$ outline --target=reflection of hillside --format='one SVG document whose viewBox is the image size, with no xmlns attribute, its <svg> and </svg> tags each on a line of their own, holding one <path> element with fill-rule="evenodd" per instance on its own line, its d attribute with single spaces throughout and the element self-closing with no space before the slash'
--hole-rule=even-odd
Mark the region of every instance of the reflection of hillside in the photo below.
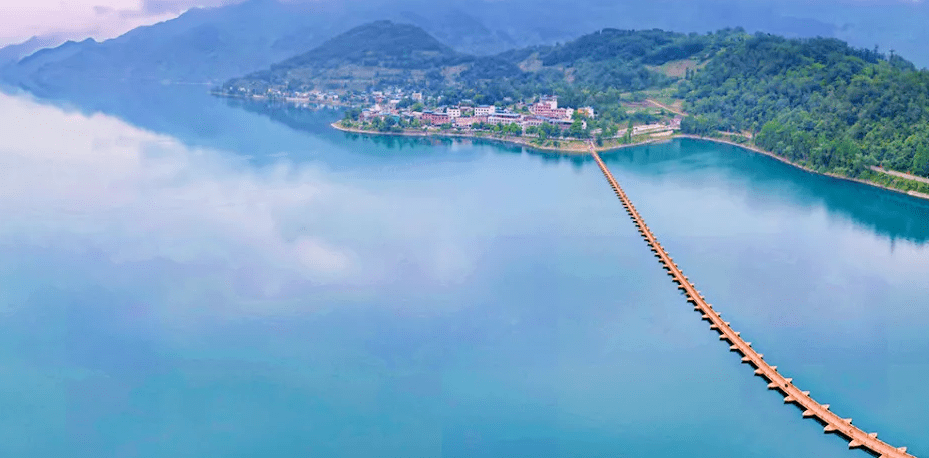
<svg viewBox="0 0 929 458">
<path fill-rule="evenodd" d="M 196 85 L 161 85 L 111 84 L 98 87 L 84 87 L 80 90 L 66 90 L 46 91 L 33 88 L 31 92 L 43 103 L 51 103 L 67 110 L 76 110 L 86 115 L 101 113 L 119 118 L 140 128 L 174 137 L 189 146 L 213 148 L 245 155 L 258 160 L 276 155 L 282 151 L 305 151 L 308 140 L 307 131 L 314 134 L 330 133 L 329 139 L 339 138 L 328 130 L 328 123 L 339 117 L 331 111 L 316 112 L 318 129 L 310 131 L 309 124 L 302 129 L 281 128 L 277 123 L 271 123 L 265 115 L 239 109 L 230 109 L 229 101 L 210 95 L 208 87 Z"/>
<path fill-rule="evenodd" d="M 779 193 L 778 198 L 803 208 L 825 207 L 830 213 L 838 214 L 893 240 L 902 239 L 917 243 L 926 243 L 929 239 L 929 201 L 849 181 L 809 173 L 767 157 L 732 146 L 694 140 L 682 139 L 669 144 L 653 145 L 605 154 L 603 158 L 609 165 L 616 165 L 640 175 L 659 176 L 665 173 L 667 168 L 687 163 L 697 170 L 707 164 L 734 181 L 749 182 L 753 187 Z M 749 202 L 757 209 L 771 204 L 766 200 L 757 198 Z"/>
<path fill-rule="evenodd" d="M 808 209 L 823 205 L 831 212 L 841 215 L 892 239 L 902 239 L 920 243 L 929 242 L 929 202 L 897 193 L 843 180 L 812 174 L 780 162 L 733 146 L 690 140 L 678 140 L 668 144 L 657 144 L 605 153 L 604 160 L 609 164 L 619 164 L 638 173 L 653 176 L 662 173 L 659 164 L 693 160 L 704 154 L 720 151 L 726 157 L 711 164 L 733 179 L 750 181 L 754 186 L 774 191 L 788 189 L 778 197 Z M 457 142 L 469 142 L 477 144 L 495 144 L 501 153 L 530 153 L 544 161 L 557 162 L 567 161 L 577 166 L 595 166 L 593 160 L 585 155 L 570 155 L 541 151 L 484 140 L 469 140 L 388 136 L 373 136 L 343 133 L 351 141 L 368 141 L 381 146 L 401 150 L 407 147 L 450 145 Z M 270 116 L 296 129 L 313 129 L 311 120 L 300 121 L 299 109 L 280 109 L 266 108 Z M 765 202 L 752 202 L 756 205 L 765 205 Z"/>
<path fill-rule="evenodd" d="M 303 153 L 310 145 L 356 143 L 351 155 L 331 155 L 324 159 L 332 167 L 366 169 L 365 157 L 384 154 L 385 150 L 398 150 L 404 159 L 418 161 L 469 160 L 480 153 L 435 155 L 435 147 L 475 144 L 495 145 L 492 151 L 503 154 L 530 154 L 543 161 L 556 163 L 567 161 L 578 167 L 596 167 L 591 159 L 583 155 L 566 155 L 541 151 L 485 140 L 361 135 L 336 131 L 329 124 L 340 117 L 338 112 L 328 109 L 314 110 L 247 100 L 223 99 L 211 96 L 203 86 L 147 86 L 110 85 L 94 90 L 37 94 L 45 101 L 86 114 L 101 113 L 114 116 L 143 129 L 171 136 L 190 146 L 213 148 L 246 156 L 258 162 L 270 160 L 281 152 Z M 690 166 L 698 170 L 711 168 L 731 179 L 750 182 L 752 186 L 780 194 L 777 198 L 808 209 L 820 206 L 888 237 L 922 243 L 929 241 L 929 202 L 863 185 L 811 174 L 771 159 L 730 146 L 690 140 L 681 140 L 670 143 L 620 150 L 602 155 L 608 165 L 617 165 L 632 173 L 654 177 L 661 176 L 673 167 Z M 759 208 L 769 203 L 751 202 Z"/>
</svg>

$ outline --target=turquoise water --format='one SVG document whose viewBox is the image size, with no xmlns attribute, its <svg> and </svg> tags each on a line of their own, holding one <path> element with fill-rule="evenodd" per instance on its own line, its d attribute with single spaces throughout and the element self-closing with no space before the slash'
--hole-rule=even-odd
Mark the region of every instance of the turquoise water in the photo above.
<svg viewBox="0 0 929 458">
<path fill-rule="evenodd" d="M 325 126 L 339 115 L 245 107 L 203 95 L 202 88 L 155 89 L 45 103 L 25 95 L 0 95 L 0 315 L 0 456 L 31 457 L 613 457 L 620 456 L 863 457 L 767 390 L 683 300 L 640 238 L 593 162 L 483 143 L 346 136 Z M 735 148 L 696 141 L 677 141 L 605 154 L 606 161 L 664 246 L 717 309 L 773 363 L 834 410 L 918 456 L 929 456 L 929 294 L 929 206 L 924 201 L 813 175 Z"/>
</svg>

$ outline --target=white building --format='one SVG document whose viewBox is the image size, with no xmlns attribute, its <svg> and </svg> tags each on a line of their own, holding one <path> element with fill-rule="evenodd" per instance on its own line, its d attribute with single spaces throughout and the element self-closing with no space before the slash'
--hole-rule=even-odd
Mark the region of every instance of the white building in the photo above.
<svg viewBox="0 0 929 458">
<path fill-rule="evenodd" d="M 522 116 L 518 114 L 512 113 L 498 113 L 488 116 L 488 123 L 493 124 L 507 124 L 520 123 Z"/>
<path fill-rule="evenodd" d="M 652 124 L 650 125 L 641 125 L 633 127 L 632 135 L 638 135 L 648 133 L 652 133 L 670 130 L 672 128 L 664 124 Z"/>
<path fill-rule="evenodd" d="M 496 113 L 496 106 L 490 105 L 491 106 L 485 105 L 475 107 L 474 112 L 474 116 L 488 116 Z"/>
<path fill-rule="evenodd" d="M 461 117 L 461 111 L 459 107 L 451 107 L 447 108 L 446 113 L 449 117 L 449 118 L 453 119 Z"/>
<path fill-rule="evenodd" d="M 554 110 L 558 109 L 558 97 L 553 95 L 554 96 L 544 96 L 540 97 L 539 105 L 547 105 L 549 110 Z"/>
<path fill-rule="evenodd" d="M 535 126 L 540 126 L 544 123 L 543 119 L 535 117 L 524 117 L 520 124 L 524 128 Z"/>
</svg>

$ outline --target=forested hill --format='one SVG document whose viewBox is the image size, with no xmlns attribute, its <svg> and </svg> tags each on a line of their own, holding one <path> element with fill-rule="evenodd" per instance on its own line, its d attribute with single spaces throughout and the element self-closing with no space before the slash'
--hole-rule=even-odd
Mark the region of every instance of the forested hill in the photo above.
<svg viewBox="0 0 929 458">
<path fill-rule="evenodd" d="M 925 184 L 896 182 L 872 170 L 873 165 L 929 177 L 929 70 L 920 70 L 901 57 L 852 47 L 836 39 L 789 39 L 766 34 L 748 34 L 737 28 L 706 34 L 683 34 L 657 30 L 635 31 L 604 29 L 563 44 L 517 49 L 489 57 L 475 57 L 454 52 L 414 26 L 377 22 L 358 28 L 310 52 L 256 74 L 227 83 L 223 90 L 266 93 L 271 87 L 283 90 L 334 89 L 378 89 L 392 86 L 422 91 L 452 104 L 464 99 L 485 103 L 530 99 L 540 94 L 555 93 L 568 106 L 592 105 L 599 114 L 592 124 L 604 130 L 626 124 L 637 109 L 625 102 L 650 96 L 664 99 L 668 104 L 681 99 L 687 116 L 681 126 L 686 133 L 713 136 L 725 132 L 740 134 L 741 139 L 815 170 L 881 182 L 901 189 L 929 191 Z"/>
<path fill-rule="evenodd" d="M 683 127 L 692 133 L 707 134 L 718 130 L 755 133 L 755 145 L 817 170 L 876 179 L 869 166 L 879 164 L 892 169 L 929 176 L 929 72 L 917 70 L 912 64 L 896 55 L 885 56 L 871 50 L 855 49 L 835 39 L 790 40 L 770 35 L 753 35 L 736 41 L 721 51 L 688 81 L 680 83 L 679 95 L 685 99 L 685 109 L 695 116 L 686 120 Z"/>
<path fill-rule="evenodd" d="M 443 82 L 442 69 L 476 61 L 476 57 L 459 53 L 437 40 L 422 29 L 414 25 L 393 23 L 385 20 L 370 23 L 356 27 L 327 41 L 311 50 L 273 65 L 268 69 L 230 80 L 224 86 L 225 90 L 234 91 L 243 88 L 250 92 L 263 92 L 270 88 L 289 90 L 320 88 L 331 89 L 364 90 L 374 86 L 396 85 L 410 87 L 435 88 Z"/>
<path fill-rule="evenodd" d="M 379 66 L 393 68 L 423 69 L 453 64 L 461 60 L 461 56 L 417 26 L 405 24 L 396 24 L 390 21 L 378 21 L 351 29 L 347 32 L 327 41 L 315 49 L 272 66 L 272 70 L 287 70 L 301 67 L 324 68 L 332 68 L 347 65 Z"/>
<path fill-rule="evenodd" d="M 706 59 L 713 55 L 729 35 L 740 32 L 731 30 L 706 35 L 677 33 L 658 30 L 635 31 L 604 29 L 563 44 L 531 47 L 509 51 L 493 56 L 475 56 L 455 52 L 416 26 L 379 21 L 358 27 L 328 41 L 316 49 L 274 65 L 269 69 L 231 80 L 223 86 L 226 91 L 244 88 L 252 92 L 263 92 L 270 88 L 297 90 L 314 88 L 363 90 L 393 85 L 441 92 L 449 99 L 470 98 L 492 102 L 504 99 L 530 97 L 541 92 L 564 92 L 576 88 L 588 88 L 600 91 L 613 90 L 632 91 L 671 86 L 676 80 L 655 68 L 670 61 L 685 59 Z"/>
<path fill-rule="evenodd" d="M 511 86 L 513 92 L 510 96 L 532 96 L 528 92 L 544 90 L 546 84 L 554 91 L 558 89 L 565 91 L 577 88 L 599 91 L 614 89 L 625 91 L 634 91 L 667 86 L 677 80 L 656 68 L 669 62 L 691 59 L 704 60 L 713 55 L 729 34 L 739 33 L 730 29 L 711 34 L 686 34 L 657 30 L 645 30 L 639 31 L 612 29 L 603 29 L 560 45 L 530 48 L 500 54 L 498 58 L 514 63 L 526 71 L 509 80 L 505 86 L 495 77 L 487 89 L 499 91 Z"/>
</svg>

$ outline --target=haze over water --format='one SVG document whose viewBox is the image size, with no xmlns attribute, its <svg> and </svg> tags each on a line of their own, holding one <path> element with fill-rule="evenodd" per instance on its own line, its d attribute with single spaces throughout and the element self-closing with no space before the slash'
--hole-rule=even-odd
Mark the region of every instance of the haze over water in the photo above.
<svg viewBox="0 0 929 458">
<path fill-rule="evenodd" d="M 718 340 L 661 270 L 592 160 L 537 154 L 495 144 L 346 136 L 327 127 L 339 114 L 249 110 L 203 94 L 203 88 L 158 88 L 55 104 L 20 95 L 0 95 L 0 349 L 0 456 L 139 457 L 614 457 L 619 456 L 864 457 L 789 406 Z M 696 141 L 679 141 L 604 154 L 604 159 L 664 246 L 717 310 L 779 369 L 833 410 L 917 456 L 929 456 L 929 245 L 929 204 L 906 196 L 812 175 L 743 150 Z"/>
</svg>

